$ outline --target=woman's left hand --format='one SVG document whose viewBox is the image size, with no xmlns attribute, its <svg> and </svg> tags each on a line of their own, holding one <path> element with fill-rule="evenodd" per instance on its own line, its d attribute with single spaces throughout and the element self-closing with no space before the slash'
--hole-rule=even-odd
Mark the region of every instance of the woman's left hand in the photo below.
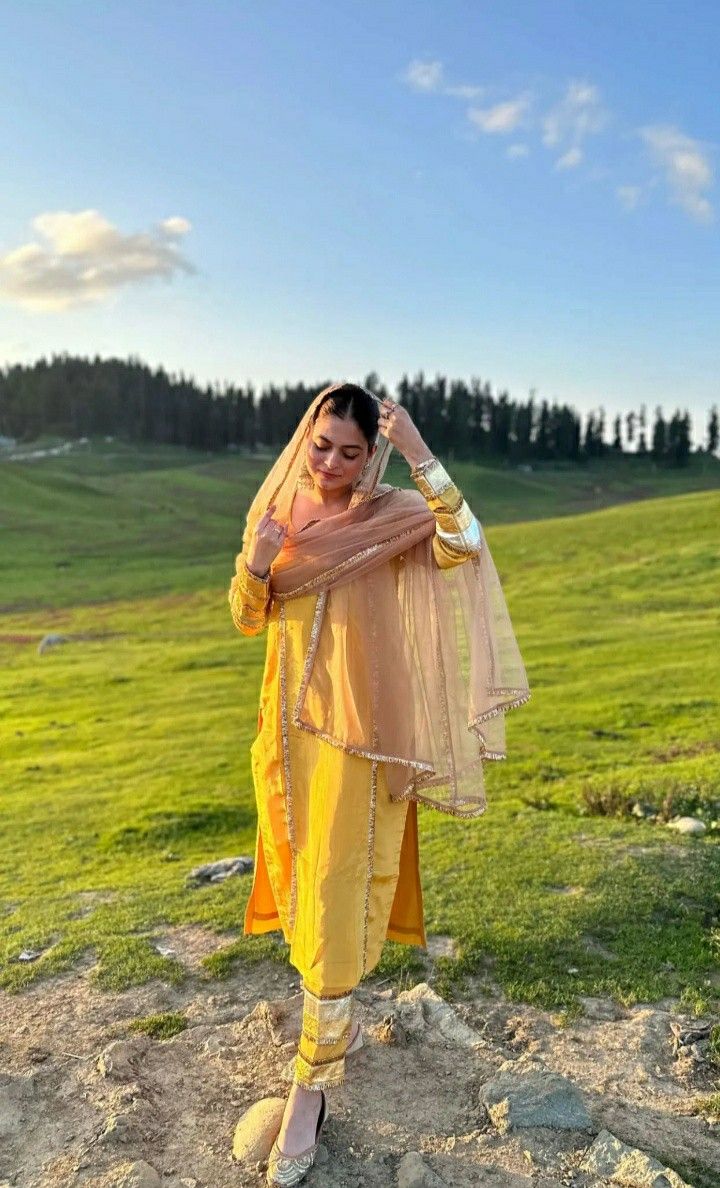
<svg viewBox="0 0 720 1188">
<path fill-rule="evenodd" d="M 426 444 L 406 408 L 395 401 L 386 398 L 381 403 L 379 422 L 379 431 L 400 451 L 411 466 L 415 466 L 432 456 L 432 452 Z"/>
</svg>

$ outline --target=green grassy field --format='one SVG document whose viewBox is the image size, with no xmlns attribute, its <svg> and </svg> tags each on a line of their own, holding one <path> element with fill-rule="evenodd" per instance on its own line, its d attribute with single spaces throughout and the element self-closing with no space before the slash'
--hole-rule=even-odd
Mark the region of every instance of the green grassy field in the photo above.
<svg viewBox="0 0 720 1188">
<path fill-rule="evenodd" d="M 68 458 L 0 466 L 0 717 L 2 737 L 0 892 L 0 984 L 12 990 L 94 954 L 96 980 L 109 988 L 129 985 L 155 975 L 180 980 L 181 965 L 156 953 L 150 939 L 166 924 L 192 921 L 218 930 L 219 953 L 207 972 L 221 975 L 229 961 L 287 954 L 273 938 L 227 939 L 241 929 L 249 877 L 201 890 L 185 889 L 186 871 L 203 860 L 254 851 L 255 815 L 248 749 L 254 735 L 265 640 L 240 637 L 230 620 L 227 591 L 247 503 L 268 461 L 110 444 Z M 698 1012 L 713 1004 L 720 988 L 720 830 L 687 840 L 648 820 L 587 814 L 587 799 L 609 789 L 659 805 L 669 795 L 677 809 L 717 817 L 720 794 L 720 671 L 717 661 L 720 495 L 717 462 L 666 473 L 630 461 L 578 470 L 492 470 L 457 464 L 453 472 L 486 527 L 530 677 L 532 701 L 507 716 L 509 760 L 486 766 L 490 808 L 479 820 L 464 822 L 421 808 L 421 859 L 428 931 L 456 936 L 462 957 L 442 970 L 448 990 L 464 971 L 487 971 L 515 998 L 571 1008 L 580 994 L 611 993 L 628 1002 L 678 994 Z M 388 943 L 380 969 L 400 974 L 412 967 L 414 951 Z M 88 636 L 38 654 L 36 644 L 48 630 Z M 47 950 L 31 964 L 15 960 L 23 947 Z M 385 477 L 405 484 L 407 469 L 398 464 Z"/>
</svg>

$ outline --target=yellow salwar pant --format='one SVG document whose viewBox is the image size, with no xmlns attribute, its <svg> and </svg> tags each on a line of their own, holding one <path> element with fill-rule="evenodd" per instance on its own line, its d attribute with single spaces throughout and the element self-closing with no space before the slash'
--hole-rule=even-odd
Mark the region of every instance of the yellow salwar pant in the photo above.
<svg viewBox="0 0 720 1188">
<path fill-rule="evenodd" d="M 352 990 L 379 961 L 385 939 L 426 946 L 420 878 L 416 802 L 390 800 L 383 764 L 347 752 L 292 724 L 291 711 L 296 699 L 317 598 L 312 594 L 272 607 L 268 623 L 268 649 L 260 703 L 259 732 L 250 750 L 258 816 L 254 878 L 244 917 L 244 933 L 256 935 L 280 928 L 290 947 L 290 962 L 302 974 L 304 993 L 303 1024 L 294 1069 L 295 1080 L 309 1088 L 324 1088 L 344 1080 L 344 1056 L 352 1026 Z"/>
</svg>

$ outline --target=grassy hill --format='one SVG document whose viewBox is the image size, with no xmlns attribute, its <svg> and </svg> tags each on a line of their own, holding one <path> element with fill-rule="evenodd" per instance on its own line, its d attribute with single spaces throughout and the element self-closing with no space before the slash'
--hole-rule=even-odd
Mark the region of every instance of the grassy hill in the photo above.
<svg viewBox="0 0 720 1188">
<path fill-rule="evenodd" d="M 487 968 L 512 996 L 550 1004 L 573 1004 L 578 994 L 611 992 L 628 1001 L 679 993 L 699 1010 L 717 993 L 720 950 L 720 851 L 717 831 L 689 840 L 645 819 L 587 813 L 588 803 L 621 804 L 627 796 L 716 816 L 720 792 L 720 672 L 717 661 L 720 492 L 715 465 L 677 473 L 641 471 L 630 463 L 578 471 L 527 472 L 456 466 L 452 470 L 486 527 L 534 692 L 529 704 L 508 715 L 508 761 L 486 766 L 490 808 L 472 823 L 420 809 L 422 872 L 428 931 L 455 935 L 463 955 L 446 976 Z M 253 851 L 255 816 L 248 751 L 255 729 L 265 638 L 242 638 L 232 626 L 226 596 L 246 504 L 268 462 L 115 444 L 60 459 L 0 465 L 0 719 L 2 723 L 0 983 L 12 989 L 94 953 L 99 984 L 122 986 L 156 975 L 181 979 L 181 966 L 154 951 L 150 938 L 163 922 L 197 921 L 223 932 L 241 929 L 249 878 L 202 890 L 186 890 L 184 874 L 199 861 Z M 222 950 L 211 968 L 269 953 L 282 959 L 286 950 L 271 939 L 245 938 Z M 47 630 L 85 636 L 38 655 L 36 644 Z M 390 972 L 412 962 L 413 950 L 388 944 L 382 964 Z M 31 964 L 15 960 L 23 947 L 48 950 Z M 406 481 L 400 464 L 386 475 L 392 481 Z M 597 502 L 616 505 L 572 514 Z"/>
</svg>

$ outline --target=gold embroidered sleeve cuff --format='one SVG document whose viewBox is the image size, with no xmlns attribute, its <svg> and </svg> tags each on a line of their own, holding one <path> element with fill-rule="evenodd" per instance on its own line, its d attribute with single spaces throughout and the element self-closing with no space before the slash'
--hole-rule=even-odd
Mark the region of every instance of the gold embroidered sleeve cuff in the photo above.
<svg viewBox="0 0 720 1188">
<path fill-rule="evenodd" d="M 249 635 L 258 634 L 266 626 L 270 592 L 269 575 L 262 579 L 248 569 L 244 554 L 240 553 L 236 558 L 236 572 L 231 581 L 228 597 L 233 621 L 240 632 Z"/>
<path fill-rule="evenodd" d="M 269 574 L 262 578 L 249 570 L 245 556 L 241 552 L 236 559 L 236 571 L 241 587 L 246 594 L 256 601 L 266 602 L 269 594 Z"/>
<path fill-rule="evenodd" d="M 482 538 L 480 525 L 460 491 L 438 459 L 434 457 L 421 463 L 411 470 L 411 475 L 435 516 L 436 522 L 436 535 L 439 548 L 434 545 L 435 556 L 442 567 L 448 567 L 481 552 Z"/>
</svg>

